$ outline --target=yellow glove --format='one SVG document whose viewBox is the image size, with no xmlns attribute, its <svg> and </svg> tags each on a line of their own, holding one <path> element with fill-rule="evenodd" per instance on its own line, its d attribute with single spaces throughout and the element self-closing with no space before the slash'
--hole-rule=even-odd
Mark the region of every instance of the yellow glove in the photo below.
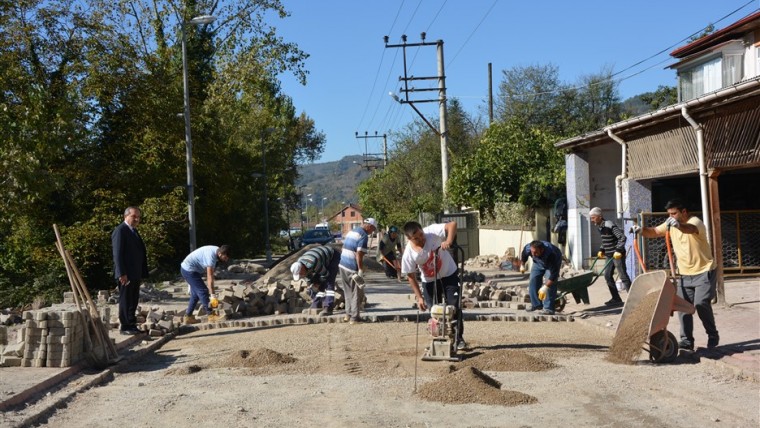
<svg viewBox="0 0 760 428">
<path fill-rule="evenodd" d="M 216 294 L 211 294 L 210 296 L 210 300 L 209 305 L 211 308 L 217 308 L 219 304 Z"/>
<path fill-rule="evenodd" d="M 604 252 L 603 251 L 599 251 L 597 255 L 598 258 L 604 258 L 605 256 Z"/>
<path fill-rule="evenodd" d="M 622 253 L 616 251 L 613 255 L 613 258 L 616 260 L 618 260 L 622 258 Z"/>
<path fill-rule="evenodd" d="M 539 290 L 538 295 L 539 299 L 543 301 L 546 297 L 549 290 L 549 287 L 545 285 L 543 285 Z"/>
</svg>

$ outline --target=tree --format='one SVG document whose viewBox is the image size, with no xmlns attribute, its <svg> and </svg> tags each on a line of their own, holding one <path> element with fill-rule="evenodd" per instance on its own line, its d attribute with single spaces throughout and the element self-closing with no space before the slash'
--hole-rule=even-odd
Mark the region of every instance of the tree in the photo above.
<svg viewBox="0 0 760 428">
<path fill-rule="evenodd" d="M 450 178 L 449 195 L 453 203 L 475 208 L 484 213 L 492 214 L 496 204 L 500 202 L 519 202 L 530 207 L 536 207 L 550 202 L 564 190 L 564 155 L 553 147 L 557 137 L 535 127 L 531 127 L 516 118 L 505 122 L 494 123 L 489 129 L 472 155 L 457 162 Z"/>
</svg>

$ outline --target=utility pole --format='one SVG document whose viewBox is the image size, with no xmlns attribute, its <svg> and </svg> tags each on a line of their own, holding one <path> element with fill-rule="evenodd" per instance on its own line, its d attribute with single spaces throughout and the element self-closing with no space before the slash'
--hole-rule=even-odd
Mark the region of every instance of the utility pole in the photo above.
<svg viewBox="0 0 760 428">
<path fill-rule="evenodd" d="M 364 139 L 365 143 L 365 152 L 363 158 L 363 167 L 369 170 L 380 168 L 379 162 L 382 161 L 382 167 L 386 167 L 388 159 L 387 156 L 387 137 L 384 133 L 381 137 L 376 130 L 374 135 L 368 135 L 367 130 L 362 137 L 357 130 L 354 135 L 358 139 Z M 368 147 L 367 140 L 372 138 L 383 138 L 383 153 L 368 153 Z M 377 156 L 382 156 L 382 158 L 378 158 Z"/>
<path fill-rule="evenodd" d="M 426 32 L 421 32 L 421 43 L 407 43 L 407 35 L 402 35 L 402 44 L 388 45 L 389 37 L 384 35 L 385 48 L 403 48 L 404 75 L 399 77 L 399 81 L 403 83 L 403 87 L 398 90 L 403 94 L 403 99 L 391 91 L 390 95 L 398 102 L 410 105 L 413 109 L 434 132 L 440 137 L 441 153 L 442 194 L 444 203 L 444 212 L 448 213 L 446 198 L 446 191 L 449 171 L 448 162 L 446 89 L 445 81 L 443 41 L 439 39 L 435 42 L 425 42 Z M 437 46 L 437 76 L 409 76 L 407 66 L 407 47 L 421 47 L 424 46 Z M 414 103 L 426 103 L 435 102 L 439 103 L 439 129 L 435 128 L 427 118 L 420 112 Z M 433 99 L 410 99 L 410 93 L 427 91 L 438 91 L 438 97 Z M 422 88 L 410 87 L 410 82 L 436 80 L 438 83 L 437 87 Z"/>
<path fill-rule="evenodd" d="M 493 122 L 493 99 L 492 76 L 492 63 L 488 62 L 488 90 L 489 94 L 488 99 L 489 124 L 490 126 Z"/>
</svg>

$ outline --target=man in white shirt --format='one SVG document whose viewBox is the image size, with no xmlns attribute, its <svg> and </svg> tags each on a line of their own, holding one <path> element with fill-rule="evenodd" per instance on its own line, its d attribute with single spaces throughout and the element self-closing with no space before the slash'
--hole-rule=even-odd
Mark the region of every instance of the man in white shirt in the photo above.
<svg viewBox="0 0 760 428">
<path fill-rule="evenodd" d="M 444 295 L 446 304 L 456 306 L 456 345 L 459 350 L 465 349 L 467 345 L 463 338 L 463 320 L 460 295 L 461 291 L 458 276 L 458 268 L 448 249 L 452 247 L 456 237 L 456 222 L 450 222 L 443 224 L 434 224 L 424 228 L 417 222 L 409 222 L 404 225 L 403 231 L 408 241 L 402 257 L 401 269 L 403 274 L 407 275 L 408 281 L 416 297 L 418 307 L 424 311 L 436 303 L 441 303 Z M 422 289 L 417 281 L 415 273 L 418 268 L 421 274 Z"/>
</svg>

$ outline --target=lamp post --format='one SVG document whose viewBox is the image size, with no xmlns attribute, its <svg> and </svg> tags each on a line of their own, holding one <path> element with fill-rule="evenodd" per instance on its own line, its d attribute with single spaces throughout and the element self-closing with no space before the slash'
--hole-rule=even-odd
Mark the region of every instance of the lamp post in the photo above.
<svg viewBox="0 0 760 428">
<path fill-rule="evenodd" d="M 321 203 L 321 212 L 324 219 L 324 202 L 328 199 L 325 197 L 323 197 Z"/>
<path fill-rule="evenodd" d="M 213 16 L 207 15 L 203 15 L 194 18 L 181 24 L 182 42 L 182 55 L 183 75 L 184 97 L 184 111 L 183 115 L 185 124 L 186 156 L 187 182 L 188 207 L 190 252 L 196 250 L 196 226 L 194 194 L 191 128 L 190 116 L 189 85 L 188 81 L 186 43 L 186 35 L 185 26 L 190 25 L 203 25 L 211 23 L 217 19 Z"/>
<path fill-rule="evenodd" d="M 306 224 L 307 228 L 309 223 L 308 212 L 308 203 L 311 199 L 309 198 L 313 195 L 312 194 L 308 194 L 306 195 L 305 206 Z"/>
</svg>

